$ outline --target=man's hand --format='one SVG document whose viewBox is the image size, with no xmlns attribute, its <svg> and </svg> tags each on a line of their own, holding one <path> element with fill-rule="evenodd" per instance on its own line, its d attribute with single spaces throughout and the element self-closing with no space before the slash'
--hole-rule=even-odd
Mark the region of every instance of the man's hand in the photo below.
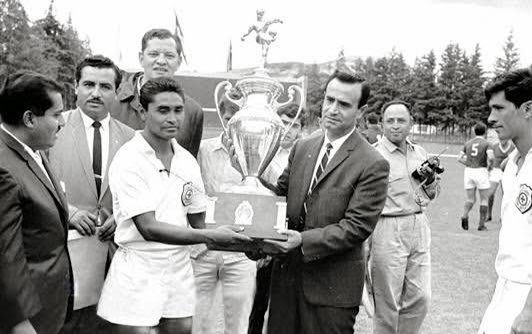
<svg viewBox="0 0 532 334">
<path fill-rule="evenodd" d="M 243 174 L 240 165 L 238 161 L 238 158 L 235 151 L 235 148 L 231 139 L 227 137 L 225 133 L 223 133 L 222 138 L 222 142 L 226 149 L 229 155 L 231 163 L 231 166 L 235 169 L 241 174 Z"/>
<path fill-rule="evenodd" d="M 267 266 L 269 265 L 272 259 L 272 257 L 271 256 L 268 256 L 258 259 L 256 264 L 257 266 L 257 270 Z"/>
<path fill-rule="evenodd" d="M 238 233 L 244 231 L 244 227 L 237 226 L 233 225 L 224 225 L 212 230 L 210 230 L 212 238 L 213 243 L 222 246 L 226 246 L 243 243 L 251 242 L 253 240 L 244 234 Z"/>
<path fill-rule="evenodd" d="M 34 328 L 30 322 L 29 320 L 24 320 L 13 327 L 10 332 L 12 334 L 37 334 L 36 330 Z"/>
<path fill-rule="evenodd" d="M 263 249 L 266 254 L 276 255 L 277 254 L 283 254 L 289 252 L 289 251 L 298 247 L 302 244 L 302 238 L 300 233 L 294 230 L 286 230 L 282 231 L 278 231 L 281 233 L 287 235 L 288 239 L 285 241 L 280 241 L 268 239 L 264 240 L 265 245 Z"/>
<path fill-rule="evenodd" d="M 96 224 L 97 216 L 85 210 L 80 209 L 74 214 L 70 220 L 70 226 L 74 227 L 81 235 L 86 236 L 94 235 L 96 228 Z"/>
<path fill-rule="evenodd" d="M 512 328 L 510 334 L 532 334 L 532 312 L 528 309 L 525 307 L 521 312 L 516 318 L 513 323 Z"/>
<path fill-rule="evenodd" d="M 116 223 L 113 215 L 110 215 L 106 220 L 99 230 L 98 232 L 98 236 L 99 240 L 103 242 L 108 241 L 113 239 L 114 233 L 116 229 Z"/>
</svg>

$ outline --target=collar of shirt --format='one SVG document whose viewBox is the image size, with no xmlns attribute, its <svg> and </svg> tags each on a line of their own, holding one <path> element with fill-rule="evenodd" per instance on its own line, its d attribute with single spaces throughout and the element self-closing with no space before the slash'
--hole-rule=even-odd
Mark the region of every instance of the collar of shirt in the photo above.
<svg viewBox="0 0 532 334">
<path fill-rule="evenodd" d="M 0 128 L 1 128 L 9 135 L 13 138 L 19 143 L 21 144 L 24 149 L 35 161 L 44 173 L 44 174 L 48 179 L 51 184 L 51 180 L 44 166 L 42 159 L 42 157 L 39 152 L 32 149 L 30 147 L 20 140 L 3 125 L 5 124 L 0 124 Z"/>
<path fill-rule="evenodd" d="M 136 143 L 135 145 L 136 149 L 141 153 L 149 157 L 149 161 L 155 166 L 159 169 L 165 169 L 162 163 L 156 156 L 155 150 L 153 148 L 142 135 L 142 130 L 137 130 L 133 139 Z M 172 161 L 178 153 L 180 148 L 175 138 L 172 138 L 170 141 L 173 151 L 173 156 Z M 171 169 L 176 168 L 172 162 Z"/>
<path fill-rule="evenodd" d="M 348 137 L 352 135 L 355 130 L 355 128 L 353 128 L 350 132 L 343 136 L 332 141 L 329 140 L 327 132 L 325 133 L 324 140 L 319 156 L 317 161 L 321 161 L 323 154 L 325 154 L 327 144 L 331 142 L 332 148 L 329 155 L 329 161 L 330 161 L 338 150 L 343 144 L 347 139 Z"/>
<path fill-rule="evenodd" d="M 94 123 L 94 119 L 90 118 L 87 114 L 86 115 L 82 109 L 78 107 L 79 110 L 81 115 L 82 121 L 84 125 L 86 132 L 88 132 L 88 130 L 92 130 L 93 128 L 92 124 Z M 108 112 L 106 116 L 106 117 L 100 121 L 101 124 L 100 131 L 109 131 L 110 115 Z"/>
<path fill-rule="evenodd" d="M 517 149 L 514 149 L 509 157 L 514 163 L 517 166 L 519 166 L 519 163 L 521 159 L 527 160 L 526 159 L 532 156 L 532 148 L 530 148 L 526 155 L 523 158 L 520 153 Z"/>
<path fill-rule="evenodd" d="M 222 132 L 217 138 L 219 139 L 214 143 L 213 142 L 212 150 L 213 152 L 219 150 L 225 150 L 223 151 L 227 152 L 227 150 L 223 144 L 222 140 L 223 134 Z"/>
<path fill-rule="evenodd" d="M 392 153 L 396 150 L 397 150 L 402 153 L 405 154 L 405 152 L 402 152 L 401 148 L 396 145 L 390 141 L 387 137 L 383 136 L 380 142 L 390 153 Z M 406 141 L 406 145 L 407 149 L 412 150 L 414 149 L 414 147 L 410 140 L 407 137 Z"/>
</svg>

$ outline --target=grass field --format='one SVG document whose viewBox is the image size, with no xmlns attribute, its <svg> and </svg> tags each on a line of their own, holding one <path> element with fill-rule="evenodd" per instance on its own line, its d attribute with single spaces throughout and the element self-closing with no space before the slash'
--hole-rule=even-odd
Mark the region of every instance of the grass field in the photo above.
<svg viewBox="0 0 532 334">
<path fill-rule="evenodd" d="M 494 259 L 498 247 L 499 213 L 499 200 L 494 210 L 493 221 L 488 223 L 488 231 L 480 232 L 476 230 L 478 219 L 478 202 L 474 207 L 470 217 L 470 231 L 463 231 L 460 226 L 460 217 L 462 213 L 465 194 L 463 188 L 463 166 L 456 162 L 456 158 L 444 156 L 440 159 L 445 169 L 441 183 L 442 191 L 438 199 L 432 203 L 428 210 L 428 217 L 431 222 L 432 236 L 432 301 L 429 313 L 423 325 L 422 334 L 471 334 L 476 333 L 484 311 L 495 287 L 496 275 L 494 268 Z M 371 333 L 371 322 L 362 308 L 357 319 L 355 333 L 366 334 Z M 444 148 L 448 146 L 447 154 L 458 154 L 461 145 L 447 145 L 434 143 L 423 144 L 429 153 L 438 153 Z M 211 137 L 220 131 L 207 130 L 203 137 Z M 500 191 L 497 198 L 500 198 Z"/>
</svg>

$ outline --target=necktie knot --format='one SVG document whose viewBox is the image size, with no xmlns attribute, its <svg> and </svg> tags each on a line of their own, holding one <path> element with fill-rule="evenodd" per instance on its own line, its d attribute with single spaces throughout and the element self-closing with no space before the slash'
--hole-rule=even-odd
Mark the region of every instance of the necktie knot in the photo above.
<svg viewBox="0 0 532 334">
<path fill-rule="evenodd" d="M 94 121 L 92 124 L 92 125 L 95 129 L 99 129 L 100 128 L 102 124 L 98 121 Z"/>
</svg>

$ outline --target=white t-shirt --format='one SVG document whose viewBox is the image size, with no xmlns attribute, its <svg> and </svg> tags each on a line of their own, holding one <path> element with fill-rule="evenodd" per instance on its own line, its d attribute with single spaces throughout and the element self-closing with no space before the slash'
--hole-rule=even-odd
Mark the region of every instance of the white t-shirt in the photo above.
<svg viewBox="0 0 532 334">
<path fill-rule="evenodd" d="M 502 180 L 503 196 L 501 208 L 501 218 L 502 224 L 499 239 L 499 248 L 495 263 L 496 270 L 499 276 L 511 281 L 524 284 L 532 284 L 532 148 L 524 158 L 524 163 L 517 174 L 517 160 L 520 156 L 517 150 L 511 153 Z"/>
<path fill-rule="evenodd" d="M 187 214 L 197 213 L 206 211 L 206 197 L 199 167 L 193 156 L 172 138 L 171 143 L 174 153 L 171 164 L 171 170 L 167 173 L 162 163 L 156 156 L 153 149 L 138 131 L 132 139 L 121 147 L 112 161 L 109 172 L 109 183 L 113 198 L 113 209 L 117 227 L 115 233 L 115 241 L 119 246 L 137 250 L 152 251 L 188 249 L 188 246 L 180 246 L 148 241 L 143 238 L 132 219 L 134 217 L 147 212 L 154 211 L 156 220 L 162 222 L 182 227 L 188 227 Z"/>
</svg>

